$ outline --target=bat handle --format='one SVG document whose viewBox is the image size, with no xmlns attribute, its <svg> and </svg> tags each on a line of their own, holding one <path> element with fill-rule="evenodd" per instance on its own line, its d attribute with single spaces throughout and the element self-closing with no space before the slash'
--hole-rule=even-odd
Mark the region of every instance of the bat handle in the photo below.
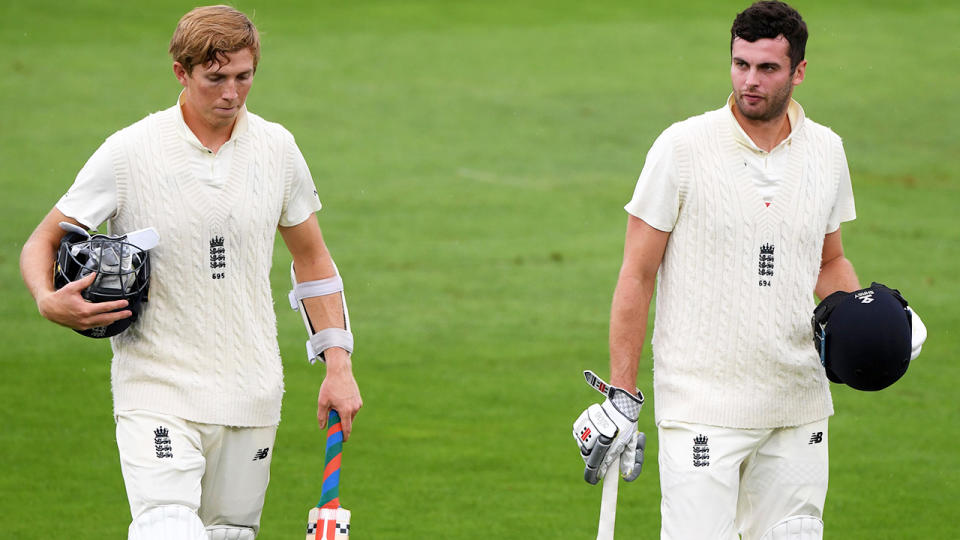
<svg viewBox="0 0 960 540">
<path fill-rule="evenodd" d="M 335 409 L 331 409 L 328 414 L 327 424 L 328 436 L 334 428 L 334 425 L 342 423 L 339 414 Z M 339 430 L 340 428 L 339 426 L 335 429 Z"/>
<path fill-rule="evenodd" d="M 330 410 L 328 420 L 322 490 L 321 499 L 317 506 L 323 508 L 336 508 L 340 507 L 339 498 L 339 485 L 343 435 L 341 427 L 341 420 L 336 410 Z"/>
<path fill-rule="evenodd" d="M 619 458 L 610 464 L 603 479 L 600 514 L 598 528 L 597 540 L 613 540 L 614 536 L 619 478 Z"/>
</svg>

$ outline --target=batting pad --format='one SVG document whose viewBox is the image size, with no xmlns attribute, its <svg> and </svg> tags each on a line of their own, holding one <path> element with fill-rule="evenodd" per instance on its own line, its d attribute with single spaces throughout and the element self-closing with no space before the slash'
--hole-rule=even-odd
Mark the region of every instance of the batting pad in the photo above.
<svg viewBox="0 0 960 540">
<path fill-rule="evenodd" d="M 128 534 L 128 540 L 166 540 L 173 538 L 180 540 L 208 540 L 208 535 L 200 519 L 194 510 L 180 505 L 165 505 L 148 509 L 135 518 L 129 527 Z"/>
<path fill-rule="evenodd" d="M 210 540 L 255 540 L 255 534 L 252 529 L 245 527 L 217 526 L 207 527 L 207 532 Z"/>
<path fill-rule="evenodd" d="M 309 512 L 306 536 L 306 540 L 345 540 L 349 538 L 350 520 L 350 511 L 342 507 L 340 508 L 314 508 Z"/>
<path fill-rule="evenodd" d="M 766 532 L 761 538 L 761 540 L 822 540 L 823 532 L 823 522 L 816 517 L 803 515 L 805 516 L 796 516 L 783 520 Z"/>
</svg>

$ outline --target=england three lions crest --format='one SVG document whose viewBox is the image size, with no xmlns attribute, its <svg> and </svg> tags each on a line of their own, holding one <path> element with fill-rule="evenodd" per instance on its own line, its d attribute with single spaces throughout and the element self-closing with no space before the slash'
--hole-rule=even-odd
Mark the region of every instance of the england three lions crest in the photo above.
<svg viewBox="0 0 960 540">
<path fill-rule="evenodd" d="M 692 452 L 693 466 L 698 468 L 701 467 L 708 467 L 710 464 L 710 450 L 708 444 L 709 440 L 708 437 L 702 434 L 698 434 L 698 436 L 694 437 Z"/>
<path fill-rule="evenodd" d="M 772 281 L 774 273 L 774 267 L 775 257 L 774 259 L 775 247 L 773 243 L 764 243 L 760 248 L 758 270 L 759 278 L 758 282 L 759 286 L 764 287 L 772 286 Z"/>
<path fill-rule="evenodd" d="M 225 278 L 225 269 L 227 264 L 226 259 L 226 246 L 224 236 L 215 236 L 209 240 L 209 263 L 211 271 L 211 278 L 216 280 Z"/>
</svg>

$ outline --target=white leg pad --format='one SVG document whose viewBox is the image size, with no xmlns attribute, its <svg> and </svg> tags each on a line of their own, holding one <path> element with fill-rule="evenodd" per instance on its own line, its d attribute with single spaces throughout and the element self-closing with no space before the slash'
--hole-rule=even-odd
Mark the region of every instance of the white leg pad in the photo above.
<svg viewBox="0 0 960 540">
<path fill-rule="evenodd" d="M 804 515 L 805 516 L 794 516 L 786 519 L 778 523 L 771 528 L 762 536 L 760 540 L 822 540 L 823 534 L 823 522 L 816 517 Z"/>
<path fill-rule="evenodd" d="M 128 529 L 128 540 L 208 540 L 207 533 L 202 522 L 195 511 L 181 505 L 165 505 L 148 509 L 135 518 Z"/>
<path fill-rule="evenodd" d="M 245 527 L 221 526 L 212 526 L 207 528 L 207 532 L 209 536 L 209 540 L 254 540 L 255 534 L 252 529 Z"/>
</svg>

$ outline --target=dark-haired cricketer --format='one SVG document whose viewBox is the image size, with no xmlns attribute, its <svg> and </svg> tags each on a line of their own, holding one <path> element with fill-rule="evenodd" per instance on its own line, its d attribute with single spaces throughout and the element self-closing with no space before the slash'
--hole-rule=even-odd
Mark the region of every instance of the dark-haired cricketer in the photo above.
<svg viewBox="0 0 960 540">
<path fill-rule="evenodd" d="M 810 319 L 816 297 L 860 289 L 859 280 L 842 247 L 841 224 L 855 218 L 854 198 L 841 137 L 809 118 L 791 95 L 805 77 L 807 27 L 797 11 L 782 2 L 758 2 L 736 16 L 731 31 L 731 93 L 723 107 L 671 125 L 654 141 L 626 210 L 629 214 L 623 261 L 613 299 L 610 328 L 611 385 L 634 389 L 651 300 L 656 290 L 656 317 L 652 336 L 655 416 L 658 431 L 663 539 L 781 540 L 821 539 L 828 478 L 828 419 L 833 413 L 829 384 L 812 343 Z"/>
</svg>

